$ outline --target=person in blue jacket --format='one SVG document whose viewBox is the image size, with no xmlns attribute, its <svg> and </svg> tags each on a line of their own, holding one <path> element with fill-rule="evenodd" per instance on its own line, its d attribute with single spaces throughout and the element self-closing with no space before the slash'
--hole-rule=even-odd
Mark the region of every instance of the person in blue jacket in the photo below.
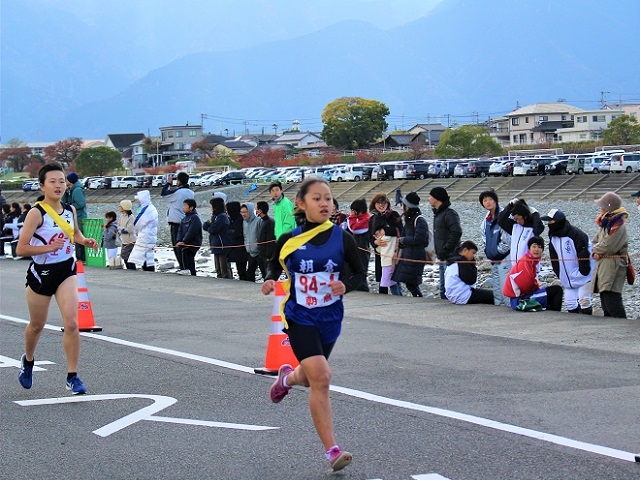
<svg viewBox="0 0 640 480">
<path fill-rule="evenodd" d="M 195 199 L 188 198 L 183 201 L 183 211 L 185 215 L 181 221 L 176 238 L 178 251 L 182 259 L 182 264 L 185 268 L 180 273 L 196 276 L 195 257 L 203 241 L 202 227 L 202 223 L 196 210 L 197 204 Z"/>
<path fill-rule="evenodd" d="M 494 301 L 496 305 L 510 306 L 510 300 L 502 294 L 502 290 L 508 273 L 512 265 L 509 260 L 510 246 L 510 236 L 498 223 L 498 216 L 502 209 L 499 205 L 497 193 L 492 190 L 483 191 L 479 196 L 479 203 L 487 210 L 487 214 L 483 219 L 480 226 L 482 238 L 485 244 L 484 252 L 487 259 L 491 261 L 492 271 L 492 278 Z"/>
</svg>

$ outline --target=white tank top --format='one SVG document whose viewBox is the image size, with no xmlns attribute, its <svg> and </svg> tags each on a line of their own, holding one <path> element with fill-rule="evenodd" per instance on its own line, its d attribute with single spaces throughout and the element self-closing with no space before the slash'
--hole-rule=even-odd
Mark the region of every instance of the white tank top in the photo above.
<svg viewBox="0 0 640 480">
<path fill-rule="evenodd" d="M 42 265 L 45 264 L 59 263 L 67 260 L 73 256 L 74 247 L 70 240 L 63 231 L 45 211 L 39 205 L 35 205 L 41 213 L 43 218 L 41 226 L 37 228 L 29 243 L 31 246 L 39 246 L 51 244 L 57 238 L 65 238 L 64 247 L 56 251 L 32 256 L 34 263 Z M 63 204 L 64 211 L 59 215 L 74 228 L 74 218 L 72 208 L 67 204 Z"/>
</svg>

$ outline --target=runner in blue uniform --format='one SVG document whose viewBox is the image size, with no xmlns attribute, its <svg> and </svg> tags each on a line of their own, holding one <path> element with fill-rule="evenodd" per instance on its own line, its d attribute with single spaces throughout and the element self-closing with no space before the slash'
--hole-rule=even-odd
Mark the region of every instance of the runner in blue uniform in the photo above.
<svg viewBox="0 0 640 480">
<path fill-rule="evenodd" d="M 22 356 L 19 377 L 20 384 L 27 389 L 31 388 L 35 350 L 42 331 L 47 321 L 49 307 L 53 294 L 60 310 L 64 326 L 63 343 L 68 369 L 66 388 L 74 394 L 84 394 L 87 390 L 77 374 L 80 345 L 80 339 L 78 327 L 78 288 L 73 250 L 73 242 L 98 250 L 98 243 L 93 239 L 84 237 L 78 226 L 75 207 L 61 202 L 66 187 L 64 171 L 59 164 L 47 164 L 41 168 L 38 175 L 40 187 L 44 194 L 44 200 L 31 209 L 27 215 L 18 242 L 17 251 L 20 256 L 33 258 L 27 272 L 26 295 L 30 319 L 25 331 L 25 352 Z"/>
<path fill-rule="evenodd" d="M 325 450 L 325 456 L 333 472 L 340 470 L 352 462 L 352 455 L 337 445 L 334 434 L 330 394 L 331 371 L 328 362 L 328 358 L 340 333 L 344 311 L 342 297 L 346 292 L 356 289 L 365 279 L 365 272 L 361 263 L 357 246 L 352 236 L 329 221 L 333 206 L 333 198 L 329 183 L 319 177 L 310 177 L 301 184 L 296 206 L 305 213 L 305 223 L 292 231 L 282 234 L 277 240 L 275 253 L 270 262 L 262 291 L 265 296 L 274 290 L 276 281 L 284 269 L 289 280 L 284 284 L 289 296 L 285 298 L 283 321 L 294 353 L 300 364 L 295 370 L 289 365 L 283 365 L 279 370 L 278 377 L 270 391 L 271 400 L 278 404 L 295 385 L 310 387 L 309 406 L 314 425 Z M 350 272 L 349 279 L 342 276 L 347 264 Z"/>
</svg>

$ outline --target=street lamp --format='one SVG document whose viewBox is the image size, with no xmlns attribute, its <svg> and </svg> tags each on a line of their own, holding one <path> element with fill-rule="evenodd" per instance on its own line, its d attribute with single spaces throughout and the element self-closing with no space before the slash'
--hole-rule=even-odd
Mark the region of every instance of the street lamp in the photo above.
<svg viewBox="0 0 640 480">
<path fill-rule="evenodd" d="M 225 128 L 224 132 L 225 130 L 225 137 L 228 137 L 228 128 Z"/>
<path fill-rule="evenodd" d="M 272 126 L 274 130 L 274 135 L 277 135 L 277 124 L 274 123 Z"/>
</svg>

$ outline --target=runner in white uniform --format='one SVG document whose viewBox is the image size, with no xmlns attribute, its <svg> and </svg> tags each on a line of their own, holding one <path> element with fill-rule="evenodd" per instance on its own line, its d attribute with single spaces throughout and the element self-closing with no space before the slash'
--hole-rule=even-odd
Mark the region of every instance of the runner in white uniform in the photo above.
<svg viewBox="0 0 640 480">
<path fill-rule="evenodd" d="M 63 343 L 68 369 L 66 388 L 74 394 L 84 394 L 87 390 L 77 374 L 80 345 L 77 310 L 78 306 L 77 280 L 73 252 L 73 242 L 98 250 L 98 243 L 93 239 L 84 237 L 79 230 L 75 210 L 72 206 L 62 204 L 61 199 L 66 187 L 64 172 L 60 164 L 46 164 L 39 172 L 40 187 L 44 194 L 44 200 L 31 209 L 27 215 L 18 241 L 17 252 L 19 256 L 30 256 L 32 260 L 27 273 L 26 295 L 30 319 L 25 331 L 25 352 L 22 356 L 19 377 L 20 384 L 25 388 L 31 389 L 35 350 L 42 331 L 46 323 L 51 298 L 54 294 L 62 316 L 64 329 Z"/>
</svg>

